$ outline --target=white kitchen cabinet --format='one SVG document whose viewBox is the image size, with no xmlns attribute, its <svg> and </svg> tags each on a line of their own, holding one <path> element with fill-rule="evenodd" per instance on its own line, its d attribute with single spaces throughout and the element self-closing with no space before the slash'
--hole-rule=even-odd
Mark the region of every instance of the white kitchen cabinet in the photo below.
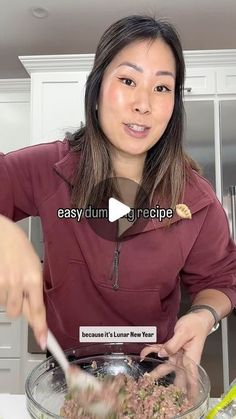
<svg viewBox="0 0 236 419">
<path fill-rule="evenodd" d="M 32 369 L 36 365 L 46 357 L 42 354 L 39 355 L 27 353 L 28 328 L 26 322 L 23 318 L 13 319 L 7 318 L 4 307 L 0 307 L 0 392 L 19 393 L 24 393 L 24 387 L 26 376 Z M 30 103 L 31 83 L 30 79 L 6 79 L 0 81 L 0 151 L 5 153 L 31 145 L 30 144 Z M 24 230 L 27 235 L 29 234 L 29 218 L 18 222 L 18 225 Z"/>
<path fill-rule="evenodd" d="M 83 54 L 79 55 L 38 56 L 20 57 L 21 61 L 31 76 L 31 144 L 46 142 L 64 138 L 67 131 L 72 132 L 76 131 L 84 120 L 84 98 L 86 79 L 92 67 L 94 56 L 93 54 Z"/>
<path fill-rule="evenodd" d="M 72 132 L 76 130 L 84 120 L 84 106 L 83 101 L 87 72 L 83 71 L 80 72 L 64 73 L 57 73 L 53 72 L 40 74 L 32 74 L 32 121 L 31 144 L 35 144 L 63 138 L 68 130 Z"/>
<path fill-rule="evenodd" d="M 7 79 L 5 80 L 0 80 L 0 151 L 5 153 L 28 146 L 30 142 L 30 124 L 29 126 L 30 118 L 30 80 L 24 79 L 20 80 L 12 79 Z"/>
<path fill-rule="evenodd" d="M 236 94 L 236 66 L 233 67 L 217 69 L 217 93 L 224 94 Z"/>
<path fill-rule="evenodd" d="M 206 95 L 215 93 L 216 77 L 215 70 L 210 68 L 186 68 L 186 75 L 184 88 L 185 96 L 198 95 Z"/>
<path fill-rule="evenodd" d="M 20 347 L 21 327 L 21 319 L 10 319 L 6 316 L 5 312 L 0 312 L 0 358 L 5 357 L 9 358 L 14 357 L 20 357 Z"/>
<path fill-rule="evenodd" d="M 6 79 L 0 81 L 0 151 L 5 153 L 28 146 L 30 143 L 30 79 Z M 23 387 L 23 381 L 20 372 L 22 360 L 22 318 L 12 319 L 7 318 L 4 308 L 0 306 L 0 392 L 20 393 Z M 18 223 L 21 228 L 28 234 L 29 228 L 29 220 L 23 220 Z"/>
<path fill-rule="evenodd" d="M 20 392 L 20 362 L 21 364 L 20 358 L 13 359 L 5 358 L 0 358 L 0 393 L 9 393 L 16 394 Z"/>
</svg>

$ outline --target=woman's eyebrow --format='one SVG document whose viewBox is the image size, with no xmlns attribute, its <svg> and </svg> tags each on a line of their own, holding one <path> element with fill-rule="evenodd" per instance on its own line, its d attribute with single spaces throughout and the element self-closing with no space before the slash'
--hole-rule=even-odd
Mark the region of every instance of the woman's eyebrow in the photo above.
<svg viewBox="0 0 236 419">
<path fill-rule="evenodd" d="M 139 66 L 133 63 L 126 61 L 121 63 L 120 63 L 117 68 L 121 66 L 128 66 L 142 73 L 144 70 Z M 174 78 L 175 80 L 175 76 L 172 72 L 164 70 L 160 70 L 155 73 L 156 76 L 170 76 Z"/>
</svg>

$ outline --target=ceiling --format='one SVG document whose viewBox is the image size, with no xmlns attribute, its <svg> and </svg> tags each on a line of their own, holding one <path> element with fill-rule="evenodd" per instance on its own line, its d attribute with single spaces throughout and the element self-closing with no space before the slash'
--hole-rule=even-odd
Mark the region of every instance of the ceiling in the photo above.
<svg viewBox="0 0 236 419">
<path fill-rule="evenodd" d="M 184 50 L 219 49 L 236 49 L 236 0 L 119 0 L 0 0 L 0 79 L 13 78 L 24 78 L 29 77 L 19 60 L 18 56 L 32 55 L 65 54 L 94 53 L 98 41 L 105 29 L 113 22 L 126 15 L 144 13 L 167 18 L 175 25 L 181 37 Z M 35 18 L 31 13 L 31 7 L 45 8 L 49 15 L 45 18 Z"/>
</svg>

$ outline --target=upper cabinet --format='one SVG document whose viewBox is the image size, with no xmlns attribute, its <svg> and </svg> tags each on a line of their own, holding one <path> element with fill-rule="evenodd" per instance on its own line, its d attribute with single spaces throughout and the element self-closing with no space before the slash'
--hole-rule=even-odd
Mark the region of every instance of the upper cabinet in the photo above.
<svg viewBox="0 0 236 419">
<path fill-rule="evenodd" d="M 65 137 L 66 132 L 73 132 L 77 130 L 85 119 L 84 112 L 84 100 L 86 79 L 92 67 L 94 55 L 88 54 L 83 54 L 79 55 L 36 56 L 24 57 L 19 57 L 31 77 L 31 144 L 34 144 L 62 139 Z"/>
<path fill-rule="evenodd" d="M 87 71 L 79 72 L 65 72 L 32 74 L 32 118 L 31 144 L 35 144 L 41 142 L 47 142 L 50 140 L 61 138 L 65 135 L 66 131 L 75 131 L 84 119 L 84 89 L 86 81 Z"/>
<path fill-rule="evenodd" d="M 184 89 L 184 95 L 187 96 L 207 94 L 214 94 L 215 92 L 215 70 L 210 68 L 186 68 L 186 75 Z"/>
<path fill-rule="evenodd" d="M 236 94 L 236 50 L 204 50 L 202 51 L 186 51 L 184 52 L 186 67 L 185 93 L 185 97 L 196 95 L 227 94 Z"/>
<path fill-rule="evenodd" d="M 217 93 L 224 94 L 236 94 L 236 65 L 235 67 L 219 68 L 217 71 Z"/>
</svg>

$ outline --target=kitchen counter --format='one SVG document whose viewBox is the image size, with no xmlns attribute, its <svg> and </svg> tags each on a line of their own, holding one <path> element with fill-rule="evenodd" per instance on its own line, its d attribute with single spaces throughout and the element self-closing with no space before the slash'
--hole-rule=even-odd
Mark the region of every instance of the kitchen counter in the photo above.
<svg viewBox="0 0 236 419">
<path fill-rule="evenodd" d="M 26 404 L 26 400 L 25 395 L 0 394 L 0 419 L 31 419 L 31 418 L 27 411 Z"/>
<path fill-rule="evenodd" d="M 25 395 L 0 394 L 0 419 L 31 419 L 26 407 L 26 400 Z M 216 400 L 217 399 L 210 399 L 210 405 L 212 405 Z"/>
</svg>

